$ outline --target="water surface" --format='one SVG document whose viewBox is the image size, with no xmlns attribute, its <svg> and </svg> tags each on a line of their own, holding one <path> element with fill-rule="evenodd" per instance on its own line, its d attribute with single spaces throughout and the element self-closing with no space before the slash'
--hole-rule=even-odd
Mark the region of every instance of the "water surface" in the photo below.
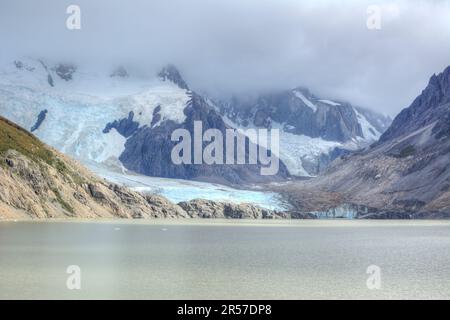
<svg viewBox="0 0 450 320">
<path fill-rule="evenodd" d="M 49 222 L 0 222 L 0 299 L 60 298 L 67 299 L 288 299 L 342 299 L 346 298 L 365 299 L 371 298 L 382 299 L 450 299 L 450 222 L 407 221 L 240 221 L 158 221 Z M 68 290 L 66 286 L 67 275 L 66 270 L 69 265 L 78 265 L 81 269 L 81 290 Z M 381 271 L 381 289 L 369 290 L 366 284 L 369 275 L 365 272 L 370 265 L 377 265 Z"/>
</svg>

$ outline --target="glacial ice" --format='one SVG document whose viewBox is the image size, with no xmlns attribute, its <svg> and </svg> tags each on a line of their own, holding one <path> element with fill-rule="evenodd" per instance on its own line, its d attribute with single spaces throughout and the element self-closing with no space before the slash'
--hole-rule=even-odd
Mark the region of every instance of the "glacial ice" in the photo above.
<svg viewBox="0 0 450 320">
<path fill-rule="evenodd" d="M 267 192 L 237 189 L 222 185 L 210 183 L 186 180 L 152 177 L 145 176 L 123 170 L 122 171 L 114 170 L 103 165 L 91 163 L 88 167 L 101 177 L 111 182 L 126 186 L 136 191 L 143 193 L 154 193 L 162 195 L 175 203 L 197 199 L 206 199 L 216 201 L 222 201 L 238 203 L 251 203 L 267 209 L 281 211 L 287 209 L 287 204 L 282 200 L 278 194 L 271 192 Z"/>
</svg>

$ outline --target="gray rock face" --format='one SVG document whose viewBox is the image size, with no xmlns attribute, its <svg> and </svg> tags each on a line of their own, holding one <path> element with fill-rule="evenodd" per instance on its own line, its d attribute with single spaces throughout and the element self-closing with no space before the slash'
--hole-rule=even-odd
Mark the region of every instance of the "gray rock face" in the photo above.
<svg viewBox="0 0 450 320">
<path fill-rule="evenodd" d="M 186 202 L 181 202 L 178 204 L 191 218 L 210 218 L 233 219 L 274 219 L 285 218 L 286 214 L 264 209 L 250 204 L 246 204 L 224 203 L 198 199 Z"/>
<path fill-rule="evenodd" d="M 288 171 L 281 161 L 277 176 L 261 176 L 260 171 L 261 165 L 226 165 L 188 164 L 174 165 L 171 159 L 171 152 L 176 143 L 171 140 L 171 134 L 175 129 L 183 128 L 192 133 L 194 129 L 194 121 L 201 121 L 203 125 L 203 130 L 214 128 L 220 130 L 224 136 L 227 127 L 220 115 L 208 105 L 202 97 L 193 92 L 191 101 L 185 109 L 186 119 L 184 123 L 178 124 L 172 121 L 166 121 L 155 127 L 144 126 L 138 129 L 127 141 L 125 145 L 125 150 L 120 157 L 120 160 L 127 169 L 147 175 L 172 178 L 191 179 L 232 184 L 237 184 L 255 182 L 280 181 L 288 177 Z M 227 150 L 224 145 L 224 156 Z M 247 138 L 247 147 L 249 142 Z"/>
<path fill-rule="evenodd" d="M 54 82 L 52 76 L 49 74 L 48 73 L 47 80 L 48 84 L 52 87 L 54 87 Z"/>
<path fill-rule="evenodd" d="M 153 127 L 161 120 L 161 116 L 160 112 L 161 110 L 161 106 L 159 105 L 154 109 L 153 114 L 153 116 L 151 124 L 151 127 Z"/>
<path fill-rule="evenodd" d="M 40 112 L 38 116 L 35 124 L 31 127 L 30 131 L 33 132 L 37 130 L 41 125 L 45 119 L 48 112 L 48 110 L 46 109 Z"/>
<path fill-rule="evenodd" d="M 440 136 L 445 136 L 448 131 L 450 126 L 448 108 L 450 101 L 450 65 L 441 74 L 432 76 L 427 87 L 423 91 L 414 101 L 411 106 L 401 111 L 399 115 L 394 120 L 391 126 L 380 138 L 380 142 L 385 142 L 401 136 L 406 133 L 415 131 L 437 121 L 437 126 L 432 130 Z"/>
<path fill-rule="evenodd" d="M 348 103 L 342 102 L 333 104 L 327 103 L 311 94 L 307 89 L 301 88 L 279 92 L 260 96 L 255 99 L 246 100 L 235 98 L 228 102 L 219 104 L 221 108 L 221 112 L 234 121 L 245 126 L 244 122 L 251 123 L 259 127 L 270 127 L 272 121 L 284 124 L 289 132 L 300 135 L 304 135 L 315 138 L 319 137 L 325 140 L 334 141 L 345 142 L 357 137 L 364 137 L 363 133 L 353 106 Z M 384 131 L 389 119 L 370 111 L 358 107 L 357 110 L 364 114 L 367 118 L 380 132 Z M 304 96 L 305 100 L 298 96 Z"/>
<path fill-rule="evenodd" d="M 108 124 L 104 132 L 107 133 L 111 128 L 115 128 L 128 139 L 125 145 L 125 150 L 119 159 L 126 168 L 145 175 L 172 178 L 190 179 L 224 183 L 225 184 L 235 184 L 274 181 L 279 181 L 288 177 L 288 172 L 284 164 L 280 162 L 280 168 L 277 176 L 262 176 L 260 172 L 261 165 L 227 165 L 187 164 L 175 165 L 171 159 L 171 152 L 176 143 L 171 140 L 171 135 L 174 130 L 182 128 L 194 133 L 194 121 L 201 121 L 204 131 L 212 128 L 217 129 L 225 136 L 225 130 L 228 128 L 220 115 L 199 95 L 191 92 L 191 99 L 184 110 L 187 119 L 180 125 L 172 121 L 165 121 L 159 124 L 161 107 L 157 106 L 154 110 L 153 119 L 151 124 L 137 128 L 137 123 L 133 122 L 133 114 L 129 115 L 128 119 L 124 119 Z M 159 77 L 165 81 L 171 81 L 187 91 L 188 87 L 175 67 L 170 64 L 159 73 Z M 247 155 L 250 142 L 246 138 L 247 150 Z M 224 146 L 224 159 L 226 152 L 226 146 Z M 208 144 L 204 143 L 203 148 Z"/>
<path fill-rule="evenodd" d="M 112 123 L 108 123 L 103 131 L 104 134 L 109 133 L 112 128 L 116 129 L 120 134 L 126 138 L 130 137 L 132 135 L 137 131 L 139 126 L 139 122 L 137 122 L 133 121 L 134 116 L 134 112 L 130 110 L 128 117 L 120 120 L 116 120 Z"/>
</svg>

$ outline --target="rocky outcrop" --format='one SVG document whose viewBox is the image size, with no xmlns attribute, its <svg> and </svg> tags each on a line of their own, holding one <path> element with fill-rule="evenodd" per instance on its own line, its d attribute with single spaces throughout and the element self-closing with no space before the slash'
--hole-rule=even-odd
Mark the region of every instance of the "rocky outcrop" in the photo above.
<svg viewBox="0 0 450 320">
<path fill-rule="evenodd" d="M 241 204 L 218 202 L 198 199 L 186 202 L 180 202 L 178 205 L 187 212 L 188 215 L 193 218 L 201 218 L 244 219 L 272 219 L 287 218 L 288 214 L 265 209 L 264 209 L 254 205 L 245 203 Z"/>
<path fill-rule="evenodd" d="M 148 205 L 152 208 L 155 213 L 155 217 L 161 218 L 162 217 L 166 218 L 177 217 L 189 218 L 190 216 L 178 205 L 174 204 L 165 198 L 161 196 L 157 195 L 147 195 L 145 198 Z"/>
<path fill-rule="evenodd" d="M 41 125 L 45 119 L 48 112 L 48 110 L 46 109 L 40 112 L 37 118 L 36 123 L 32 126 L 30 131 L 33 132 L 37 130 Z"/>
<path fill-rule="evenodd" d="M 432 123 L 439 122 L 433 130 L 434 133 L 447 131 L 450 126 L 448 119 L 450 118 L 448 111 L 448 105 L 450 102 L 450 65 L 441 74 L 432 76 L 427 87 L 423 91 L 413 102 L 409 107 L 401 111 L 399 115 L 394 120 L 392 124 L 380 139 L 380 143 L 386 142 L 423 128 Z"/>
<path fill-rule="evenodd" d="M 139 127 L 139 122 L 133 121 L 134 116 L 134 112 L 130 110 L 128 117 L 129 118 L 119 119 L 121 120 L 116 120 L 110 123 L 108 123 L 103 131 L 105 134 L 109 133 L 113 128 L 117 130 L 121 135 L 127 138 L 134 134 L 137 130 Z"/>
<path fill-rule="evenodd" d="M 72 80 L 73 75 L 77 69 L 75 65 L 69 64 L 58 64 L 55 68 L 55 73 L 62 79 L 66 81 L 68 81 Z"/>
</svg>

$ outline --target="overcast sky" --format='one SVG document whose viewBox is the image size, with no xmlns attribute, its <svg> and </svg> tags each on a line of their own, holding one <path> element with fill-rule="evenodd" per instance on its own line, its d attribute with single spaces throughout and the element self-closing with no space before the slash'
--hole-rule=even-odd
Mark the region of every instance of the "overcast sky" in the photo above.
<svg viewBox="0 0 450 320">
<path fill-rule="evenodd" d="M 131 60 L 155 67 L 170 62 L 177 65 L 192 88 L 216 94 L 244 93 L 304 86 L 323 98 L 341 99 L 391 115 L 408 106 L 424 87 L 432 74 L 440 72 L 450 64 L 450 0 L 408 0 L 402 1 L 360 0 L 177 0 L 0 0 L 0 56 L 27 55 L 60 59 L 119 60 Z M 75 3 L 81 7 L 81 30 L 67 30 L 66 25 L 66 7 Z M 377 4 L 381 7 L 381 30 L 369 30 L 366 25 L 368 5 Z"/>
</svg>

